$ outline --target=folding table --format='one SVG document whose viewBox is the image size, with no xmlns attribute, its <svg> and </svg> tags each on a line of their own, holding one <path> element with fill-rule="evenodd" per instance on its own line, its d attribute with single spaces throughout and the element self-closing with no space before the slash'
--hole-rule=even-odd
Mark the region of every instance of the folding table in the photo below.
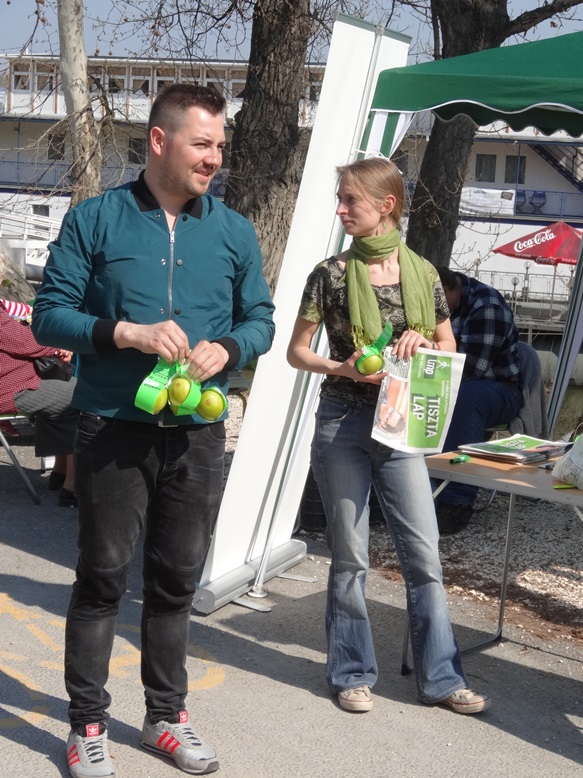
<svg viewBox="0 0 583 778">
<path fill-rule="evenodd" d="M 460 452 L 451 452 L 425 457 L 430 477 L 442 481 L 443 485 L 437 490 L 436 495 L 450 480 L 500 492 L 508 493 L 510 497 L 509 503 L 498 622 L 497 631 L 488 638 L 464 649 L 468 651 L 499 640 L 502 635 L 514 516 L 517 496 L 536 498 L 555 503 L 571 505 L 578 516 L 583 522 L 583 490 L 576 488 L 553 488 L 553 485 L 562 483 L 552 477 L 552 470 L 539 467 L 541 463 L 525 464 L 515 464 L 478 457 L 473 457 L 467 462 L 453 463 L 449 461 Z"/>
</svg>

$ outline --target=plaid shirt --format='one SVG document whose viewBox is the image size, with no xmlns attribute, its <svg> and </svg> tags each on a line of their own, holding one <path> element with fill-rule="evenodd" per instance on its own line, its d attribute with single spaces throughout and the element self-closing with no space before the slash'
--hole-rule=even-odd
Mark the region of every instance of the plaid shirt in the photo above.
<svg viewBox="0 0 583 778">
<path fill-rule="evenodd" d="M 41 356 L 55 355 L 55 347 L 41 347 L 36 341 L 29 327 L 11 317 L 2 302 L 0 302 L 0 413 L 17 413 L 13 398 L 16 393 L 25 389 L 37 389 L 40 383 L 40 379 L 34 368 L 33 360 Z"/>
<path fill-rule="evenodd" d="M 463 379 L 488 379 L 502 381 L 518 381 L 519 369 L 516 345 L 518 334 L 511 310 L 503 297 L 496 289 L 467 276 L 463 276 L 461 296 L 455 309 L 451 314 L 451 324 L 459 352 L 466 354 Z"/>
</svg>

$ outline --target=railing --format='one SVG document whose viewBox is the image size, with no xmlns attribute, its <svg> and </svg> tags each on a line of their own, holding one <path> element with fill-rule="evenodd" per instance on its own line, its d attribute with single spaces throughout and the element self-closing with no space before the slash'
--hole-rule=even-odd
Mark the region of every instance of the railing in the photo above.
<svg viewBox="0 0 583 778">
<path fill-rule="evenodd" d="M 583 218 L 583 193 L 551 191 L 547 190 L 536 190 L 524 189 L 525 200 L 522 206 L 516 206 L 515 213 L 517 217 L 522 215 L 527 216 L 531 215 L 553 219 L 560 219 Z"/>
<path fill-rule="evenodd" d="M 472 209 L 472 215 L 465 215 L 460 207 L 460 217 L 465 218 L 477 219 L 482 218 L 495 218 L 501 221 L 535 217 L 539 220 L 555 221 L 560 220 L 583 220 L 583 193 L 577 192 L 565 192 L 545 190 L 520 189 L 515 192 L 514 207 L 506 210 L 500 210 L 494 215 L 491 210 L 485 209 L 483 215 L 479 214 L 477 208 Z M 407 180 L 406 185 L 408 210 L 414 193 L 416 182 Z M 504 190 L 488 189 L 494 195 Z"/>
<path fill-rule="evenodd" d="M 514 312 L 523 304 L 527 304 L 532 308 L 531 315 L 538 318 L 547 320 L 565 311 L 570 297 L 573 277 L 573 273 L 540 274 L 527 272 L 493 271 L 483 270 L 473 274 L 477 279 L 495 288 L 502 293 L 511 306 Z"/>
<path fill-rule="evenodd" d="M 0 160 L 0 187 L 11 187 L 28 190 L 32 189 L 45 193 L 66 194 L 70 193 L 71 187 L 70 173 L 71 167 L 69 163 L 61 162 L 13 161 Z M 105 189 L 133 181 L 139 176 L 141 168 L 128 166 L 123 167 L 104 165 L 102 169 L 102 188 Z M 209 192 L 220 199 L 224 196 L 228 171 L 223 169 L 216 174 L 211 184 Z"/>
<path fill-rule="evenodd" d="M 4 238 L 31 239 L 37 239 L 51 241 L 57 237 L 61 224 L 60 220 L 26 213 L 17 211 L 13 209 L 0 207 L 0 236 Z"/>
</svg>

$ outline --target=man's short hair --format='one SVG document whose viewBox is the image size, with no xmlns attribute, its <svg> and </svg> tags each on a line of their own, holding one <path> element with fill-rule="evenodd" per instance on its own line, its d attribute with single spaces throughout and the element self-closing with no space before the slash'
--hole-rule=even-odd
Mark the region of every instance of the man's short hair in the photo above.
<svg viewBox="0 0 583 778">
<path fill-rule="evenodd" d="M 182 114 L 187 110 L 193 107 L 198 107 L 204 109 L 213 116 L 221 114 L 225 107 L 225 101 L 215 88 L 188 84 L 175 83 L 164 88 L 157 96 L 152 106 L 148 124 L 148 135 L 153 127 L 157 126 L 167 132 L 174 132 L 180 124 Z"/>
<path fill-rule="evenodd" d="M 458 288 L 459 281 L 463 278 L 463 274 L 458 273 L 445 266 L 436 266 L 436 269 L 439 275 L 443 288 L 452 291 Z"/>
</svg>

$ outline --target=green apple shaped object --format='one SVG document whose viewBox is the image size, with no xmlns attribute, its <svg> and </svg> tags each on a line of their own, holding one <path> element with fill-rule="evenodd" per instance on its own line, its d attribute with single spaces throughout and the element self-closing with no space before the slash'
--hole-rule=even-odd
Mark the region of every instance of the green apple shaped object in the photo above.
<svg viewBox="0 0 583 778">
<path fill-rule="evenodd" d="M 384 365 L 384 361 L 382 357 L 376 354 L 368 355 L 359 366 L 359 370 L 362 374 L 367 375 L 372 375 L 378 372 L 382 369 Z"/>
<path fill-rule="evenodd" d="M 170 403 L 177 406 L 181 405 L 186 399 L 191 389 L 192 382 L 187 378 L 178 375 L 172 379 L 168 388 L 168 392 Z"/>
<path fill-rule="evenodd" d="M 227 405 L 226 399 L 220 390 L 214 387 L 210 387 L 203 391 L 198 405 L 196 411 L 201 417 L 208 421 L 214 421 L 220 417 L 224 411 Z"/>
<path fill-rule="evenodd" d="M 392 335 L 393 329 L 391 323 L 387 320 L 379 337 L 371 344 L 364 347 L 361 355 L 356 361 L 356 367 L 363 375 L 371 375 L 379 371 L 384 365 L 384 361 L 382 358 L 382 354 Z M 376 356 L 378 360 L 371 359 Z M 373 365 L 377 365 L 374 369 L 373 370 Z"/>
</svg>

